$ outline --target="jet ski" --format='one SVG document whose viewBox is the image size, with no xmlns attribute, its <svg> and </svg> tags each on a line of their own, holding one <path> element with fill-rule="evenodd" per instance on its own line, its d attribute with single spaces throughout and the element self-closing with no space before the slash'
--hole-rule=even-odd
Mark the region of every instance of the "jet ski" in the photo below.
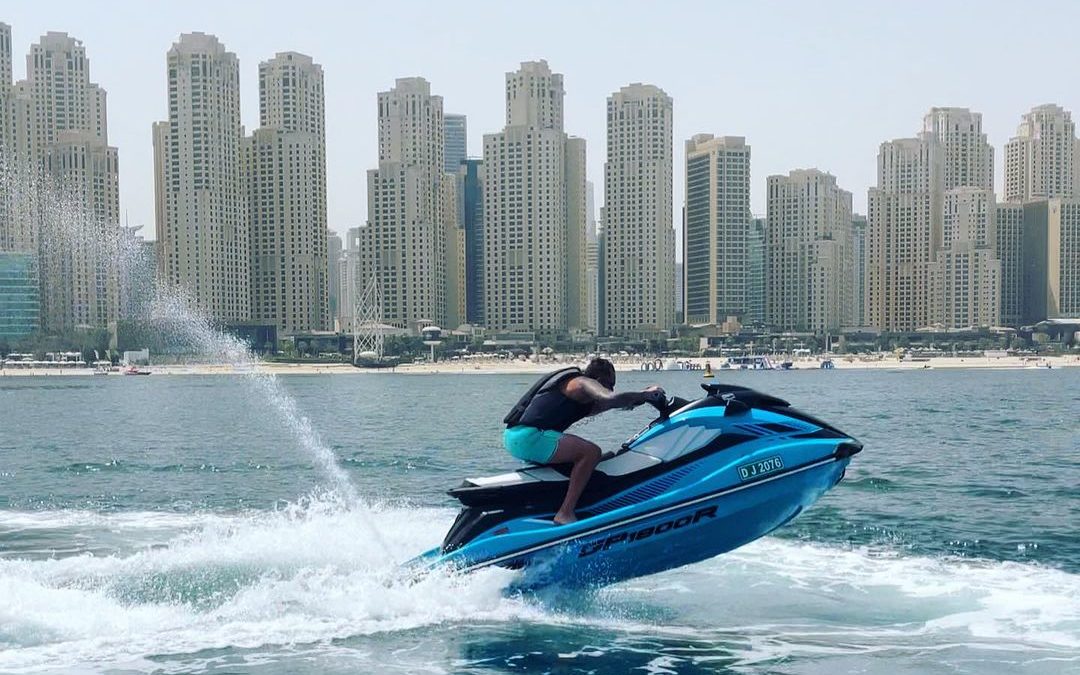
<svg viewBox="0 0 1080 675">
<path fill-rule="evenodd" d="M 706 394 L 698 400 L 668 399 L 654 403 L 660 415 L 623 445 L 615 455 L 599 462 L 580 500 L 575 524 L 557 525 L 551 520 L 566 493 L 570 465 L 529 465 L 509 473 L 469 479 L 448 492 L 464 506 L 440 545 L 407 563 L 412 570 L 450 569 L 465 573 L 493 566 L 522 571 L 513 588 L 527 591 L 551 585 L 566 587 L 597 587 L 698 562 L 738 548 L 781 527 L 811 505 L 841 480 L 852 456 L 863 450 L 860 442 L 831 425 L 792 407 L 787 401 L 748 388 L 721 384 L 702 384 Z"/>
</svg>

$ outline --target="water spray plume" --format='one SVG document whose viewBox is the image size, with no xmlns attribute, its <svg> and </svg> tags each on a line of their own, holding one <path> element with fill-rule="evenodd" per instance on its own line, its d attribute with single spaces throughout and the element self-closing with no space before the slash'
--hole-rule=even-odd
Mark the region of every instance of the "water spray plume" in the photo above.
<svg viewBox="0 0 1080 675">
<path fill-rule="evenodd" d="M 144 242 L 130 230 L 104 216 L 91 197 L 79 190 L 79 181 L 69 181 L 21 165 L 0 152 L 0 250 L 15 250 L 33 254 L 39 260 L 43 314 L 51 320 L 50 329 L 70 329 L 82 323 L 96 326 L 122 318 L 146 329 L 173 353 L 185 354 L 199 362 L 230 365 L 244 377 L 271 405 L 300 446 L 329 481 L 329 491 L 322 499 L 335 499 L 348 509 L 363 503 L 346 472 L 338 465 L 336 456 L 274 375 L 259 371 L 259 360 L 244 341 L 226 332 L 180 288 L 169 285 L 158 276 L 154 259 Z M 91 279 L 87 289 L 74 289 L 78 279 Z M 90 301 L 76 301 L 80 293 Z"/>
</svg>

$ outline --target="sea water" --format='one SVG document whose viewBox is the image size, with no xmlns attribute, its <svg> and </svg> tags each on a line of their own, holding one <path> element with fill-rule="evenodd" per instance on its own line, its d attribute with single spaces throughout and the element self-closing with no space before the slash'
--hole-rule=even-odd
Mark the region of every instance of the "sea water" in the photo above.
<svg viewBox="0 0 1080 675">
<path fill-rule="evenodd" d="M 710 561 L 588 593 L 507 596 L 513 572 L 492 569 L 464 577 L 432 576 L 413 584 L 397 573 L 398 563 L 438 543 L 456 512 L 445 491 L 466 477 L 511 469 L 515 463 L 500 447 L 500 418 L 535 376 L 362 374 L 251 380 L 252 375 L 0 378 L 0 672 L 391 672 L 1074 673 L 1080 665 L 1080 370 L 929 371 L 724 372 L 721 377 L 786 398 L 865 442 L 842 484 L 777 534 Z M 643 410 L 610 413 L 581 425 L 579 432 L 612 449 L 650 419 Z M 619 388 L 658 383 L 674 394 L 696 396 L 700 373 L 620 373 Z"/>
</svg>

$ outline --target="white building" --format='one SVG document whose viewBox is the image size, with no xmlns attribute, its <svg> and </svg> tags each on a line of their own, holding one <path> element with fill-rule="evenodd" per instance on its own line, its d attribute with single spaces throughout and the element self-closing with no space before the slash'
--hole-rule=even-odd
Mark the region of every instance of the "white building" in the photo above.
<svg viewBox="0 0 1080 675">
<path fill-rule="evenodd" d="M 330 283 L 327 250 L 324 97 L 322 68 L 306 55 L 286 51 L 260 64 L 260 128 L 242 141 L 241 161 L 251 238 L 251 318 L 257 322 L 274 323 L 281 335 L 330 329 L 329 300 Z"/>
<path fill-rule="evenodd" d="M 972 187 L 959 187 L 945 191 L 943 202 L 943 245 L 937 254 L 934 266 L 935 324 L 949 329 L 998 326 L 1000 321 L 1001 265 L 997 258 L 995 222 L 996 208 L 993 191 Z"/>
<path fill-rule="evenodd" d="M 791 171 L 787 176 L 769 176 L 767 180 L 766 297 L 765 323 L 779 329 L 825 333 L 853 323 L 852 308 L 852 194 L 838 187 L 834 176 L 816 169 Z"/>
<path fill-rule="evenodd" d="M 751 149 L 743 137 L 715 137 L 710 134 L 698 134 L 686 142 L 686 167 L 684 233 L 685 319 L 687 324 L 722 324 L 730 317 L 744 318 L 747 308 L 747 281 L 749 272 L 748 239 L 751 220 L 750 201 L 750 169 Z"/>
<path fill-rule="evenodd" d="M 26 79 L 12 85 L 10 27 L 0 24 L 0 121 L 0 141 L 3 145 L 0 218 L 0 249 L 34 253 L 38 259 L 42 329 L 64 332 L 82 326 L 103 327 L 118 317 L 119 289 L 116 248 L 119 237 L 118 158 L 116 148 L 108 145 L 105 90 L 90 81 L 90 64 L 82 42 L 63 33 L 49 32 L 32 45 L 26 60 Z"/>
<path fill-rule="evenodd" d="M 169 122 L 154 127 L 155 162 L 158 209 L 156 233 L 160 248 L 159 264 L 166 282 L 187 292 L 196 303 L 216 319 L 224 321 L 247 321 L 251 314 L 249 226 L 241 174 L 240 140 L 243 134 L 240 121 L 239 66 L 237 58 L 214 36 L 196 32 L 182 35 L 167 53 Z"/>
<path fill-rule="evenodd" d="M 1004 196 L 1006 201 L 1019 202 L 1042 198 L 1070 197 L 1078 193 L 1076 183 L 1080 178 L 1077 166 L 1080 156 L 1077 150 L 1075 127 L 1070 112 L 1054 104 L 1039 105 L 1024 115 L 1015 135 L 1005 146 L 1005 167 Z"/>
<path fill-rule="evenodd" d="M 443 214 L 444 125 L 442 96 L 431 94 L 430 84 L 422 77 L 398 78 L 393 89 L 378 93 L 378 122 L 379 156 L 378 168 L 369 170 L 367 175 L 368 213 L 367 223 L 360 231 L 358 276 L 362 285 L 374 274 L 378 276 L 382 297 L 383 322 L 414 332 L 421 325 L 445 325 L 447 317 L 446 223 Z"/>
<path fill-rule="evenodd" d="M 942 156 L 941 189 L 943 193 L 943 207 L 940 240 L 934 242 L 935 252 L 932 325 L 950 329 L 997 326 L 1000 321 L 1001 265 L 997 257 L 995 224 L 996 207 L 993 189 L 993 151 L 981 127 L 982 115 L 964 108 L 933 108 L 924 118 L 923 131 L 936 139 Z"/>
<path fill-rule="evenodd" d="M 659 335 L 671 330 L 675 323 L 674 293 L 675 239 L 672 216 L 673 151 L 672 147 L 673 101 L 661 88 L 635 82 L 612 94 L 607 101 L 607 157 L 605 165 L 605 238 L 605 333 L 617 335 Z"/>
<path fill-rule="evenodd" d="M 521 63 L 520 70 L 506 74 L 506 126 L 501 132 L 484 135 L 484 309 L 487 328 L 506 331 L 533 331 L 549 335 L 579 330 L 587 325 L 586 237 L 585 141 L 567 137 L 563 129 L 563 75 L 552 72 L 545 61 Z"/>
<path fill-rule="evenodd" d="M 925 132 L 916 137 L 882 143 L 879 150 L 877 186 L 869 189 L 868 200 L 866 323 L 881 330 L 893 332 L 913 331 L 931 324 L 934 315 L 933 298 L 933 265 L 941 235 L 943 165 L 940 145 L 933 135 Z"/>
<path fill-rule="evenodd" d="M 461 164 L 467 157 L 467 116 L 459 114 L 444 114 L 444 172 L 457 175 Z"/>
<path fill-rule="evenodd" d="M 993 190 L 993 149 L 982 130 L 982 115 L 965 108 L 947 107 L 934 107 L 924 116 L 923 131 L 937 138 L 942 150 L 942 189 L 948 190 L 958 187 L 969 187 Z"/>
</svg>

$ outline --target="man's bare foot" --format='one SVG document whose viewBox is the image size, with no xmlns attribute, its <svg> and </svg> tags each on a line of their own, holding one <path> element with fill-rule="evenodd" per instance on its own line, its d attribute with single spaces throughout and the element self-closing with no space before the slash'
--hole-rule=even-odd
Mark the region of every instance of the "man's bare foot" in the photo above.
<svg viewBox="0 0 1080 675">
<path fill-rule="evenodd" d="M 553 519 L 554 523 L 558 525 L 564 525 L 572 523 L 577 521 L 578 519 L 575 514 L 571 513 L 567 515 L 560 512 L 555 515 Z"/>
</svg>

